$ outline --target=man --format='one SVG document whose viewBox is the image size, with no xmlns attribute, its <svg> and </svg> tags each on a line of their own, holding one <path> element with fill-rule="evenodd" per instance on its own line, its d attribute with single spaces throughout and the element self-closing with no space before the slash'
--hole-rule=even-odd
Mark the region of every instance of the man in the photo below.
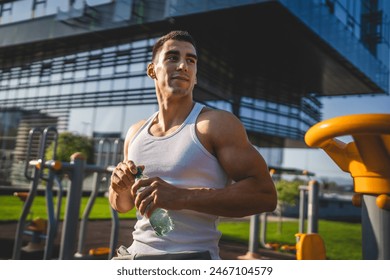
<svg viewBox="0 0 390 280">
<path fill-rule="evenodd" d="M 159 110 L 146 121 L 142 121 L 130 127 L 125 140 L 124 149 L 124 161 L 118 164 L 112 174 L 109 196 L 111 206 L 119 212 L 127 212 L 135 206 L 146 218 L 137 221 L 133 235 L 134 242 L 124 253 L 136 259 L 194 259 L 198 258 L 219 259 L 218 243 L 221 234 L 216 228 L 218 216 L 239 217 L 275 210 L 276 204 L 276 192 L 265 161 L 248 140 L 244 127 L 234 115 L 226 111 L 211 109 L 193 101 L 193 89 L 196 83 L 197 65 L 197 55 L 195 42 L 187 31 L 172 31 L 158 40 L 153 48 L 152 61 L 147 68 L 147 75 L 154 80 Z M 156 235 L 147 219 L 156 208 L 167 209 L 176 227 L 164 237 Z M 138 166 L 142 168 L 149 179 L 134 180 Z"/>
</svg>

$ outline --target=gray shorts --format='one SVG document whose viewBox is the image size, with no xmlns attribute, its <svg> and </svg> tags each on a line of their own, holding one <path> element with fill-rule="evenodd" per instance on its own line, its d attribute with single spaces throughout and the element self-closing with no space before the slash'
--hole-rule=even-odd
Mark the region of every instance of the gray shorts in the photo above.
<svg viewBox="0 0 390 280">
<path fill-rule="evenodd" d="M 133 255 L 128 252 L 126 247 L 122 245 L 117 250 L 117 256 L 112 258 L 112 260 L 211 260 L 211 256 L 209 251 L 196 252 L 183 252 L 177 253 L 155 254 L 135 254 Z"/>
</svg>

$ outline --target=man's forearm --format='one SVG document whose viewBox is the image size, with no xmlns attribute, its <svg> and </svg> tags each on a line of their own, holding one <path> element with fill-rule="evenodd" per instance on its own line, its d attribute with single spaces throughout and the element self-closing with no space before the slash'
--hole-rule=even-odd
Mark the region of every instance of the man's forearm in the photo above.
<svg viewBox="0 0 390 280">
<path fill-rule="evenodd" d="M 110 185 L 109 192 L 109 201 L 112 208 L 117 211 L 121 213 L 125 213 L 131 210 L 134 206 L 134 204 L 131 196 L 130 191 L 124 191 L 120 193 L 117 193 Z"/>
<path fill-rule="evenodd" d="M 222 189 L 211 189 L 205 188 L 193 189 L 189 189 L 186 198 L 184 208 L 197 211 L 220 216 L 233 217 L 241 217 L 264 212 L 272 212 L 276 206 L 276 194 L 273 192 L 266 192 L 248 179 L 249 182 L 242 181 L 228 186 Z"/>
</svg>

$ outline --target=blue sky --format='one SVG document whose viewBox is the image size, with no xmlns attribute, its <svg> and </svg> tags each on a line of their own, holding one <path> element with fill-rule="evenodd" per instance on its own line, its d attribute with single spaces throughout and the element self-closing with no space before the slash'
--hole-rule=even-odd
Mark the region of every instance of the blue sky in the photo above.
<svg viewBox="0 0 390 280">
<path fill-rule="evenodd" d="M 286 149 L 285 151 L 283 165 L 284 167 L 305 169 L 316 173 L 316 177 L 326 177 L 342 184 L 352 183 L 352 180 L 349 174 L 341 171 L 335 163 L 320 149 Z M 390 113 L 390 95 L 370 95 L 368 96 L 359 96 L 322 98 L 323 106 L 323 120 L 326 120 L 335 117 L 354 114 L 373 113 Z M 346 138 L 342 138 L 343 141 L 347 142 L 351 139 Z"/>
</svg>

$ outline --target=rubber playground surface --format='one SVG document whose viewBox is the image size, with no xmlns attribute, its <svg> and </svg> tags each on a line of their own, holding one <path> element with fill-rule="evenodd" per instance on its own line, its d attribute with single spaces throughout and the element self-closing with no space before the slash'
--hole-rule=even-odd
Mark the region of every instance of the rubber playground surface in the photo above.
<svg viewBox="0 0 390 280">
<path fill-rule="evenodd" d="M 94 249 L 102 247 L 109 247 L 111 228 L 111 220 L 92 220 L 88 222 L 84 247 L 82 254 L 88 256 L 89 249 Z M 2 222 L 0 225 L 0 260 L 12 259 L 13 248 L 17 224 L 16 222 Z M 245 257 L 248 252 L 248 244 L 235 243 L 222 240 L 220 243 L 220 255 L 223 260 L 247 259 Z M 131 232 L 134 226 L 135 220 L 120 220 L 120 225 L 118 239 L 118 245 L 130 246 L 132 239 Z M 256 258 L 260 259 L 284 259 L 288 260 L 295 259 L 295 255 L 289 254 L 285 254 L 266 249 L 258 249 L 258 254 Z M 58 232 L 54 244 L 52 259 L 58 259 L 60 248 L 62 224 L 60 223 L 58 228 Z M 28 253 L 22 250 L 21 253 L 21 259 L 29 260 L 30 259 L 43 259 L 43 251 L 29 252 Z M 31 236 L 25 235 L 23 238 L 23 246 L 27 245 L 28 242 L 31 241 Z M 107 259 L 107 255 L 103 256 L 93 257 L 99 259 Z M 75 244 L 75 251 L 77 247 L 77 244 Z"/>
</svg>

